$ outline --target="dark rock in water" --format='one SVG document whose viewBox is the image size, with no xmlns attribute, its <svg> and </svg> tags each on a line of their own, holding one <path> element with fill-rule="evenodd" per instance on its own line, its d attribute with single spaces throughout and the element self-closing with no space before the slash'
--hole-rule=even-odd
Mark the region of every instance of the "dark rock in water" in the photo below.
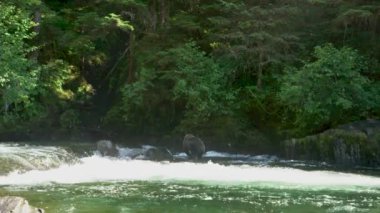
<svg viewBox="0 0 380 213">
<path fill-rule="evenodd" d="M 167 148 L 163 147 L 157 147 L 149 145 L 145 145 L 141 147 L 143 148 L 119 148 L 119 151 L 120 157 L 124 158 L 126 157 L 132 159 L 144 160 L 161 161 L 171 161 L 173 160 L 173 156 L 172 154 Z"/>
<path fill-rule="evenodd" d="M 119 157 L 123 158 L 136 159 L 142 159 L 144 151 L 142 148 L 134 148 L 120 147 L 119 150 Z"/>
<path fill-rule="evenodd" d="M 337 127 L 337 129 L 340 129 L 348 131 L 352 131 L 361 132 L 366 135 L 368 140 L 375 142 L 379 140 L 380 126 L 380 121 L 376 120 L 366 120 L 362 121 L 359 121 L 343 125 Z"/>
<path fill-rule="evenodd" d="M 308 136 L 304 138 L 297 139 L 293 139 L 285 141 L 285 150 L 287 158 L 305 160 L 313 160 L 324 161 L 340 165 L 351 166 L 359 165 L 368 166 L 376 166 L 380 165 L 380 121 L 370 120 L 365 121 L 360 121 L 340 126 L 334 129 L 331 129 L 316 135 Z"/>
<path fill-rule="evenodd" d="M 171 161 L 173 160 L 173 156 L 172 154 L 167 148 L 163 147 L 149 147 L 144 153 L 144 155 L 145 159 L 155 161 Z"/>
<path fill-rule="evenodd" d="M 199 138 L 191 134 L 186 134 L 183 141 L 183 149 L 184 151 L 190 159 L 192 159 L 197 160 L 202 158 L 202 157 L 205 152 L 205 146 L 203 141 Z"/>
<path fill-rule="evenodd" d="M 7 196 L 5 197 L 0 197 L 0 213 L 43 213 L 45 212 L 43 209 L 37 208 L 34 207 L 29 205 L 28 201 L 23 198 L 19 197 L 11 196 Z"/>
<path fill-rule="evenodd" d="M 114 144 L 109 140 L 99 140 L 97 143 L 97 149 L 101 154 L 103 156 L 110 156 L 114 157 L 119 155 L 119 152 Z"/>
</svg>

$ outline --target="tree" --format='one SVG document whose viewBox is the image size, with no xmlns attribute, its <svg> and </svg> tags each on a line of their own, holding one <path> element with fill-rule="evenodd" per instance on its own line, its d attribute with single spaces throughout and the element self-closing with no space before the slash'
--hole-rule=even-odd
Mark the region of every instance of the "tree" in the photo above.
<svg viewBox="0 0 380 213">
<path fill-rule="evenodd" d="M 136 82 L 126 85 L 122 90 L 122 100 L 121 105 L 114 109 L 119 112 L 111 111 L 109 117 L 114 113 L 121 115 L 127 125 L 136 131 L 147 133 L 151 133 L 160 130 L 170 131 L 177 127 L 181 131 L 194 129 L 205 123 L 216 116 L 231 113 L 230 105 L 234 102 L 234 91 L 228 91 L 226 75 L 223 69 L 214 60 L 209 57 L 196 46 L 193 41 L 175 48 L 171 48 L 167 50 L 159 52 L 154 61 L 158 62 L 154 68 L 142 68 Z"/>
<path fill-rule="evenodd" d="M 255 76 L 257 88 L 262 88 L 264 71 L 271 64 L 277 64 L 293 58 L 292 52 L 297 46 L 298 37 L 291 30 L 293 26 L 290 25 L 290 20 L 297 12 L 296 8 L 285 1 L 281 3 L 272 4 L 268 1 L 256 1 L 244 3 L 244 1 L 228 1 L 220 0 L 222 7 L 218 9 L 223 13 L 209 18 L 209 19 L 215 26 L 213 29 L 211 36 L 215 36 L 212 44 L 215 49 L 232 60 L 236 63 L 240 72 L 247 72 Z"/>
<path fill-rule="evenodd" d="M 211 58 L 210 58 L 195 45 L 195 43 L 188 43 L 180 47 L 171 49 L 164 53 L 163 52 L 164 59 L 170 59 L 160 66 L 166 67 L 163 78 L 168 79 L 175 83 L 172 89 L 172 100 L 178 103 L 184 103 L 185 107 L 184 116 L 181 122 L 182 127 L 193 128 L 200 124 L 209 121 L 213 116 L 227 114 L 231 112 L 230 106 L 234 100 L 234 93 L 232 90 L 228 90 L 227 72 L 217 63 Z M 172 64 L 172 67 L 168 67 L 168 64 Z"/>
<path fill-rule="evenodd" d="M 368 117 L 370 110 L 374 108 L 380 99 L 371 87 L 370 80 L 361 74 L 366 68 L 363 57 L 360 56 L 357 51 L 347 47 L 340 49 L 336 49 L 330 44 L 322 46 L 316 46 L 314 53 L 315 61 L 307 63 L 298 70 L 293 68 L 288 70 L 285 76 L 278 96 L 288 113 L 287 122 L 293 122 L 292 125 L 298 133 L 314 133 L 349 121 Z"/>
<path fill-rule="evenodd" d="M 0 75 L 1 113 L 3 117 L 3 122 L 6 122 L 29 113 L 33 114 L 30 105 L 33 104 L 32 96 L 37 85 L 39 69 L 35 61 L 30 59 L 28 55 L 36 48 L 27 44 L 27 41 L 33 38 L 35 34 L 30 31 L 34 24 L 28 16 L 28 14 L 15 7 L 6 4 L 0 3 L 0 47 L 1 51 L 0 58 Z"/>
</svg>

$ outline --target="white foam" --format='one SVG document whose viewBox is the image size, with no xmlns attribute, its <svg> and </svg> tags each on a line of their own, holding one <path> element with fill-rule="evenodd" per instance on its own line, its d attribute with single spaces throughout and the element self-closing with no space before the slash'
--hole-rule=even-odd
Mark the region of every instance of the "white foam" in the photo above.
<svg viewBox="0 0 380 213">
<path fill-rule="evenodd" d="M 204 156 L 204 157 L 225 158 L 247 158 L 251 156 L 248 155 L 236 154 L 232 154 L 223 152 L 209 151 L 207 151 Z"/>
<path fill-rule="evenodd" d="M 298 186 L 322 186 L 326 188 L 337 187 L 345 188 L 350 187 L 368 187 L 374 189 L 380 189 L 380 178 L 376 177 L 355 174 L 321 171 L 305 171 L 297 169 L 287 168 L 262 167 L 243 165 L 239 166 L 233 165 L 228 166 L 217 164 L 211 162 L 202 164 L 189 162 L 167 163 L 137 160 L 114 159 L 97 156 L 82 158 L 80 163 L 73 165 L 62 165 L 58 168 L 43 171 L 37 170 L 29 171 L 21 174 L 14 172 L 5 176 L 0 176 L 0 185 L 28 185 L 52 183 L 66 183 L 70 184 L 75 183 L 97 182 L 112 181 L 132 181 L 136 180 L 147 181 L 192 181 L 216 184 L 244 184 L 269 183 L 273 186 L 285 186 L 289 185 Z"/>
<path fill-rule="evenodd" d="M 35 146 L 12 144 L 0 144 L 0 163 L 7 163 L 17 169 L 29 170 L 34 169 L 48 169 L 53 167 L 57 167 L 64 163 L 75 162 L 76 157 L 64 149 L 60 147 L 48 146 Z"/>
</svg>

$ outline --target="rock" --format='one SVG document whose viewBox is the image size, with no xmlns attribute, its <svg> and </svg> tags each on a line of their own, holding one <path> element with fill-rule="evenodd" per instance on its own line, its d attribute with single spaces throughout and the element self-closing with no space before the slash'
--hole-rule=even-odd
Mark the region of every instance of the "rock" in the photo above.
<svg viewBox="0 0 380 213">
<path fill-rule="evenodd" d="M 120 157 L 141 160 L 164 161 L 171 161 L 173 160 L 173 156 L 172 154 L 167 148 L 163 147 L 157 147 L 149 145 L 143 145 L 142 148 L 120 148 L 119 151 Z"/>
<path fill-rule="evenodd" d="M 28 201 L 21 197 L 11 196 L 7 196 L 3 197 L 0 197 L 0 213 L 43 213 L 45 212 L 43 209 L 37 208 L 34 207 L 29 205 Z"/>
<path fill-rule="evenodd" d="M 145 159 L 155 161 L 171 161 L 173 160 L 173 156 L 172 154 L 167 148 L 163 147 L 149 147 L 144 153 L 144 155 Z"/>
<path fill-rule="evenodd" d="M 364 133 L 367 137 L 369 141 L 371 141 L 375 143 L 379 140 L 380 125 L 380 121 L 371 119 L 369 120 L 358 121 L 343 125 L 337 127 L 337 129 L 341 129 L 343 130 L 360 132 Z"/>
<path fill-rule="evenodd" d="M 121 147 L 120 149 L 119 147 L 119 155 L 121 158 L 136 159 L 143 159 L 144 154 L 143 156 L 144 150 L 141 148 L 126 148 Z"/>
<path fill-rule="evenodd" d="M 201 159 L 203 155 L 205 152 L 205 146 L 203 141 L 199 138 L 191 134 L 186 134 L 183 141 L 183 149 L 184 151 L 190 159 L 192 159 L 196 160 Z"/>
<path fill-rule="evenodd" d="M 319 134 L 308 136 L 303 138 L 286 140 L 284 144 L 285 146 L 286 157 L 291 159 L 323 161 L 339 165 L 350 166 L 354 166 L 358 165 L 365 166 L 376 166 L 380 165 L 380 122 L 373 120 L 367 120 L 365 121 L 359 121 L 339 126 L 337 128 L 328 130 Z"/>
<path fill-rule="evenodd" d="M 99 140 L 97 143 L 97 149 L 103 157 L 104 156 L 109 156 L 114 157 L 119 155 L 119 152 L 114 144 L 109 140 Z"/>
</svg>

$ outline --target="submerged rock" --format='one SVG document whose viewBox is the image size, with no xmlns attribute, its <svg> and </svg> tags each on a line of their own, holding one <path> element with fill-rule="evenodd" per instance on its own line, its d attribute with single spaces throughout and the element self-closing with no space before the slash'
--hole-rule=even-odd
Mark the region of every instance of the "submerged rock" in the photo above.
<svg viewBox="0 0 380 213">
<path fill-rule="evenodd" d="M 42 213 L 46 212 L 42 209 L 33 207 L 34 206 L 30 206 L 27 200 L 21 197 L 11 196 L 8 196 L 4 197 L 0 197 L 0 213 Z"/>
<path fill-rule="evenodd" d="M 149 145 L 145 145 L 141 147 L 143 148 L 120 148 L 119 153 L 120 151 L 120 157 L 127 157 L 131 159 L 145 160 L 160 161 L 171 161 L 173 160 L 173 156 L 172 154 L 167 148 L 163 147 L 157 147 Z"/>
<path fill-rule="evenodd" d="M 285 147 L 286 157 L 291 159 L 312 160 L 324 161 L 337 164 L 350 166 L 354 165 L 375 166 L 380 165 L 380 121 L 368 120 L 366 121 L 360 121 L 340 126 L 334 129 L 328 130 L 322 133 L 298 139 L 293 139 L 285 141 Z"/>
<path fill-rule="evenodd" d="M 167 148 L 163 147 L 151 147 L 145 151 L 144 154 L 145 158 L 149 160 L 156 161 L 171 161 L 173 160 L 173 156 L 172 154 Z"/>
</svg>

